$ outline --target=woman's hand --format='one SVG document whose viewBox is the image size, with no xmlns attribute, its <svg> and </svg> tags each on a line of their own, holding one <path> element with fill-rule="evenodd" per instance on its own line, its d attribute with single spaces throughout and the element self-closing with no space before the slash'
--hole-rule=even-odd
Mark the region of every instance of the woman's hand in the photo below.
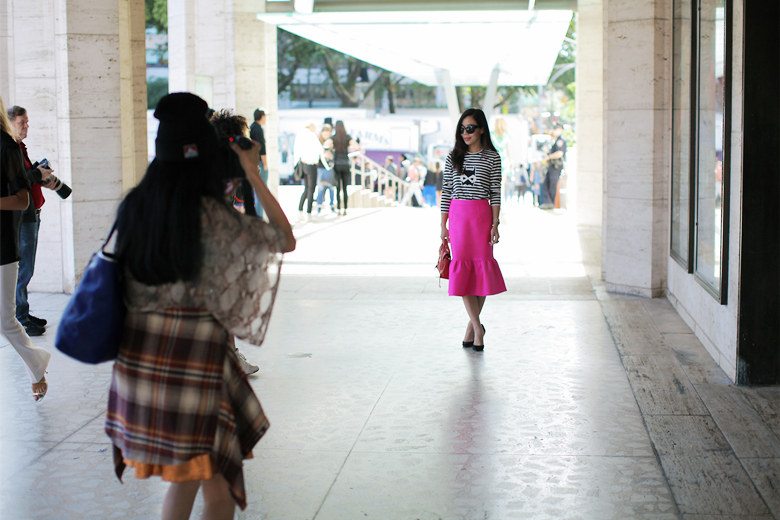
<svg viewBox="0 0 780 520">
<path fill-rule="evenodd" d="M 446 226 L 442 226 L 441 231 L 441 237 L 442 241 L 449 241 L 449 232 L 447 227 Z"/>
<path fill-rule="evenodd" d="M 496 223 L 492 225 L 490 235 L 490 244 L 493 245 L 497 244 L 499 242 L 499 238 L 498 223 Z"/>
<path fill-rule="evenodd" d="M 259 173 L 260 155 L 259 157 L 260 144 L 252 140 L 253 146 L 249 149 L 242 149 L 235 143 L 230 143 L 229 145 L 239 158 L 240 163 L 248 179 L 255 178 L 260 179 Z"/>
</svg>

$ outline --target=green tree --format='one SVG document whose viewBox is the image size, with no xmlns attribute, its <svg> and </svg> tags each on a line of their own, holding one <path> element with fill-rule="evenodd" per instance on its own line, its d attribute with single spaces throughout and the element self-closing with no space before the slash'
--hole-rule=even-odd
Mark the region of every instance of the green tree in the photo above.
<svg viewBox="0 0 780 520">
<path fill-rule="evenodd" d="M 575 69 L 576 57 L 576 17 L 573 15 L 565 38 L 564 39 L 550 77 L 547 84 L 563 91 L 569 90 L 569 85 L 574 83 L 576 79 Z"/>
<path fill-rule="evenodd" d="M 167 0 L 145 0 L 145 7 L 146 27 L 149 28 L 153 27 L 160 33 L 167 33 L 168 22 L 167 9 Z"/>
<path fill-rule="evenodd" d="M 278 92 L 281 93 L 289 89 L 294 81 L 296 74 L 298 70 L 312 67 L 319 59 L 323 47 L 311 41 L 279 28 L 277 33 L 278 81 Z"/>
<path fill-rule="evenodd" d="M 393 97 L 396 86 L 404 77 L 391 81 L 389 72 L 348 55 L 339 52 L 283 30 L 279 30 L 277 38 L 278 68 L 278 92 L 282 93 L 291 88 L 298 70 L 309 68 L 323 68 L 328 76 L 328 84 L 338 97 L 343 107 L 358 107 L 374 90 L 388 95 L 392 112 L 395 107 Z M 360 80 L 369 75 L 369 71 L 374 71 L 374 79 L 363 92 Z"/>
</svg>

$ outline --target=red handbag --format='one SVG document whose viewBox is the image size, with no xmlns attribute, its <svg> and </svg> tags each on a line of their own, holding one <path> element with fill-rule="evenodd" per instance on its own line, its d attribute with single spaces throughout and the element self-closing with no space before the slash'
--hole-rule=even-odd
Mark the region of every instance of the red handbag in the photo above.
<svg viewBox="0 0 780 520">
<path fill-rule="evenodd" d="M 439 256 L 438 261 L 436 267 L 439 273 L 439 277 L 443 279 L 449 279 L 449 269 L 451 258 L 449 247 L 447 242 L 443 240 L 439 249 Z"/>
</svg>

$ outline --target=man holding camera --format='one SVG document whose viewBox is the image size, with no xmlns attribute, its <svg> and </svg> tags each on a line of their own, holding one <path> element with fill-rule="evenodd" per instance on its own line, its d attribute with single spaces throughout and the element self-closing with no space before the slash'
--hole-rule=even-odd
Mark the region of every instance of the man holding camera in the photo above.
<svg viewBox="0 0 780 520">
<path fill-rule="evenodd" d="M 8 109 L 8 117 L 17 132 L 18 142 L 23 155 L 26 177 L 31 186 L 31 204 L 22 214 L 22 220 L 19 237 L 19 250 L 20 256 L 16 295 L 16 317 L 23 326 L 29 336 L 41 336 L 45 330 L 46 320 L 34 316 L 29 313 L 28 291 L 27 287 L 33 276 L 37 249 L 41 209 L 45 201 L 41 187 L 52 189 L 58 184 L 63 185 L 52 175 L 53 171 L 45 160 L 42 164 L 30 162 L 24 140 L 27 136 L 29 125 L 29 120 L 26 109 L 18 106 L 13 106 Z"/>
</svg>

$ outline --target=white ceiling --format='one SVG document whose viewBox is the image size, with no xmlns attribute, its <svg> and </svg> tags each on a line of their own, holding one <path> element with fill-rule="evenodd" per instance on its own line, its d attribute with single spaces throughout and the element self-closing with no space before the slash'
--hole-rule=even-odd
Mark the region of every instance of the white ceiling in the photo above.
<svg viewBox="0 0 780 520">
<path fill-rule="evenodd" d="M 571 19 L 572 10 L 547 10 L 541 11 L 513 10 L 507 11 L 366 12 L 301 14 L 297 13 L 259 13 L 258 18 L 295 34 L 377 66 L 408 77 L 427 85 L 437 85 L 437 69 L 448 70 L 455 85 L 486 85 L 495 66 L 500 68 L 499 85 L 532 85 L 545 84 L 549 78 Z"/>
</svg>

